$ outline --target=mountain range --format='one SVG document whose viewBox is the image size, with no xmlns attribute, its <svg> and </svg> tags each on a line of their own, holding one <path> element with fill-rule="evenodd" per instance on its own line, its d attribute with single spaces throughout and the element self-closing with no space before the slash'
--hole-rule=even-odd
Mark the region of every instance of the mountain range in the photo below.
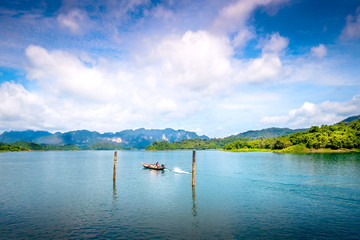
<svg viewBox="0 0 360 240">
<path fill-rule="evenodd" d="M 75 145 L 81 148 L 85 148 L 100 142 L 113 143 L 123 147 L 143 149 L 155 141 L 164 141 L 172 142 L 187 139 L 193 139 L 197 138 L 206 139 L 210 139 L 206 136 L 199 136 L 194 132 L 182 130 L 176 130 L 168 128 L 162 130 L 154 129 L 149 130 L 142 128 L 134 130 L 126 130 L 114 133 L 100 133 L 95 131 L 81 130 L 65 132 L 66 133 L 57 132 L 53 134 L 46 131 L 35 131 L 31 130 L 21 131 L 6 131 L 0 135 L 0 142 L 11 143 L 18 141 L 32 142 L 37 144 L 60 145 Z"/>
<path fill-rule="evenodd" d="M 35 131 L 31 130 L 21 131 L 9 131 L 3 132 L 0 136 L 0 142 L 7 143 L 13 143 L 19 141 L 34 143 L 44 145 L 76 145 L 76 146 L 84 149 L 99 143 L 115 144 L 121 147 L 143 149 L 155 142 L 167 141 L 169 143 L 189 139 L 208 139 L 210 138 L 204 135 L 200 136 L 194 132 L 182 130 L 176 130 L 169 128 L 160 130 L 158 129 L 148 129 L 140 128 L 135 130 L 125 130 L 114 133 L 100 133 L 95 131 L 81 130 L 71 131 L 62 133 L 60 132 L 52 133 L 45 131 Z M 309 129 L 300 129 L 278 128 L 273 127 L 260 130 L 252 130 L 241 133 L 223 139 L 240 139 L 247 138 L 251 139 L 272 138 L 308 130 Z M 347 118 L 340 122 L 341 123 L 347 124 L 352 121 L 359 119 L 360 115 Z"/>
<path fill-rule="evenodd" d="M 182 130 L 176 130 L 168 128 L 162 130 L 156 129 L 147 130 L 149 129 L 140 128 L 135 130 L 126 130 L 114 133 L 101 133 L 94 131 L 83 130 L 71 131 L 62 133 L 60 132 L 52 133 L 45 131 L 35 131 L 31 130 L 21 131 L 6 131 L 0 135 L 0 142 L 9 143 L 13 143 L 19 141 L 29 142 L 44 145 L 75 145 L 81 148 L 87 148 L 98 143 L 107 143 L 115 144 L 127 148 L 134 148 L 143 149 L 155 142 L 167 141 L 168 142 L 174 142 L 189 139 L 210 139 L 206 135 L 199 136 L 194 132 Z M 284 135 L 288 135 L 300 131 L 304 131 L 307 129 L 297 129 L 293 130 L 288 128 L 266 128 L 268 129 L 256 130 L 250 130 L 231 137 L 238 138 L 248 138 L 253 139 L 277 137 Z"/>
</svg>

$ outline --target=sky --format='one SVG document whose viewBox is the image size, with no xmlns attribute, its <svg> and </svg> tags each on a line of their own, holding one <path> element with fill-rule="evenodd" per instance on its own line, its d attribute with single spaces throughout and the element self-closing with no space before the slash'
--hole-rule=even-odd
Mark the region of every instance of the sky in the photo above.
<svg viewBox="0 0 360 240">
<path fill-rule="evenodd" d="M 351 116 L 360 114 L 360 0 L 201 0 L 197 1 L 183 0 L 152 1 L 148 0 L 103 1 L 77 0 L 1 0 L 0 5 L 0 132 L 12 130 L 46 130 L 51 132 L 79 130 L 84 129 L 101 132 L 116 132 L 127 129 L 162 129 L 167 128 L 182 129 L 213 137 L 223 137 L 242 132 L 273 127 L 306 128 L 314 125 L 333 124 Z"/>
</svg>

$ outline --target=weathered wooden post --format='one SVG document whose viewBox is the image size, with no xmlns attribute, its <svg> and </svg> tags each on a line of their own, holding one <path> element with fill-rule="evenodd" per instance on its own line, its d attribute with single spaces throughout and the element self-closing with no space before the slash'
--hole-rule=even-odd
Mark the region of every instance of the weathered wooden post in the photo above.
<svg viewBox="0 0 360 240">
<path fill-rule="evenodd" d="M 193 150 L 193 154 L 192 169 L 192 185 L 194 188 L 195 184 L 195 166 L 196 152 L 197 151 Z"/>
<path fill-rule="evenodd" d="M 116 167 L 117 155 L 117 151 L 115 151 L 114 154 L 114 164 L 113 177 L 113 181 L 115 181 L 116 177 Z"/>
</svg>

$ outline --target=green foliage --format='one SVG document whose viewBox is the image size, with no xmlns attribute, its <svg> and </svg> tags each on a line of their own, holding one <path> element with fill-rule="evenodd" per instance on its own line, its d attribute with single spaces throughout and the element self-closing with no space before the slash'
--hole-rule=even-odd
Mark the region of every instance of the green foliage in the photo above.
<svg viewBox="0 0 360 240">
<path fill-rule="evenodd" d="M 81 150 L 75 145 L 41 145 L 34 143 L 30 142 L 19 141 L 5 145 L 0 143 L 0 151 L 30 151 L 28 150 L 37 151 L 41 151 L 60 150 Z M 2 147 L 4 146 L 9 146 L 7 147 Z M 4 150 L 7 149 L 9 150 Z"/>
<path fill-rule="evenodd" d="M 146 150 L 190 150 L 194 149 L 199 150 L 221 149 L 228 143 L 234 142 L 234 141 L 239 138 L 232 136 L 230 137 L 223 138 L 205 139 L 199 139 L 201 138 L 183 140 L 169 143 L 168 141 L 155 142 L 147 147 Z"/>
<path fill-rule="evenodd" d="M 29 151 L 29 149 L 18 145 L 14 145 L 10 144 L 0 143 L 0 152 L 12 152 L 25 151 Z"/>
<path fill-rule="evenodd" d="M 244 138 L 249 138 L 253 140 L 257 139 L 266 138 L 273 138 L 281 136 L 289 135 L 296 132 L 306 131 L 308 129 L 295 129 L 295 130 L 287 128 L 279 128 L 271 127 L 273 128 L 269 128 L 260 130 L 252 130 L 241 133 L 235 136 L 239 139 Z"/>
<path fill-rule="evenodd" d="M 88 150 L 122 150 L 127 149 L 119 145 L 114 143 L 104 142 L 98 142 L 86 148 Z"/>
<path fill-rule="evenodd" d="M 248 141 L 236 141 L 225 145 L 223 150 L 230 150 L 232 151 L 244 148 L 256 149 L 257 148 L 278 150 L 290 148 L 290 152 L 303 152 L 304 148 L 311 149 L 349 149 L 360 148 L 360 119 L 347 124 L 341 122 L 341 123 L 329 126 L 325 125 L 320 127 L 316 126 L 311 127 L 308 131 L 301 132 L 297 132 L 287 136 L 283 136 L 269 139 L 263 139 Z"/>
<path fill-rule="evenodd" d="M 307 152 L 308 149 L 305 144 L 298 144 L 296 145 L 295 145 L 288 147 L 281 152 L 285 153 L 302 153 Z"/>
<path fill-rule="evenodd" d="M 166 141 L 156 142 L 146 148 L 146 150 L 188 150 L 195 149 L 199 150 L 216 149 L 221 149 L 233 151 L 238 151 L 241 149 L 248 151 L 263 149 L 270 150 L 280 150 L 289 148 L 293 152 L 303 152 L 304 148 L 309 149 L 349 149 L 360 148 L 360 119 L 347 124 L 341 123 L 329 126 L 328 125 L 316 126 L 311 127 L 309 130 L 301 132 L 296 132 L 290 135 L 271 138 L 262 138 L 253 140 L 249 138 L 239 138 L 239 136 L 233 136 L 225 138 L 218 138 L 205 140 L 203 139 L 189 139 L 170 143 Z"/>
</svg>

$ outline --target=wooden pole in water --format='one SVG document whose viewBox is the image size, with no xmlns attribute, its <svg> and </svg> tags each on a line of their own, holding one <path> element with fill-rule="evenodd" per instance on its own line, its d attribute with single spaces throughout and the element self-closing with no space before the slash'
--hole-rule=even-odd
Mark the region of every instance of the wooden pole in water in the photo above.
<svg viewBox="0 0 360 240">
<path fill-rule="evenodd" d="M 117 151 L 115 151 L 114 154 L 114 164 L 113 177 L 113 181 L 115 181 L 116 177 L 116 167 L 117 155 Z"/>
<path fill-rule="evenodd" d="M 193 150 L 193 154 L 192 169 L 192 185 L 194 188 L 195 184 L 195 164 L 196 156 L 196 152 L 197 151 Z"/>
</svg>

